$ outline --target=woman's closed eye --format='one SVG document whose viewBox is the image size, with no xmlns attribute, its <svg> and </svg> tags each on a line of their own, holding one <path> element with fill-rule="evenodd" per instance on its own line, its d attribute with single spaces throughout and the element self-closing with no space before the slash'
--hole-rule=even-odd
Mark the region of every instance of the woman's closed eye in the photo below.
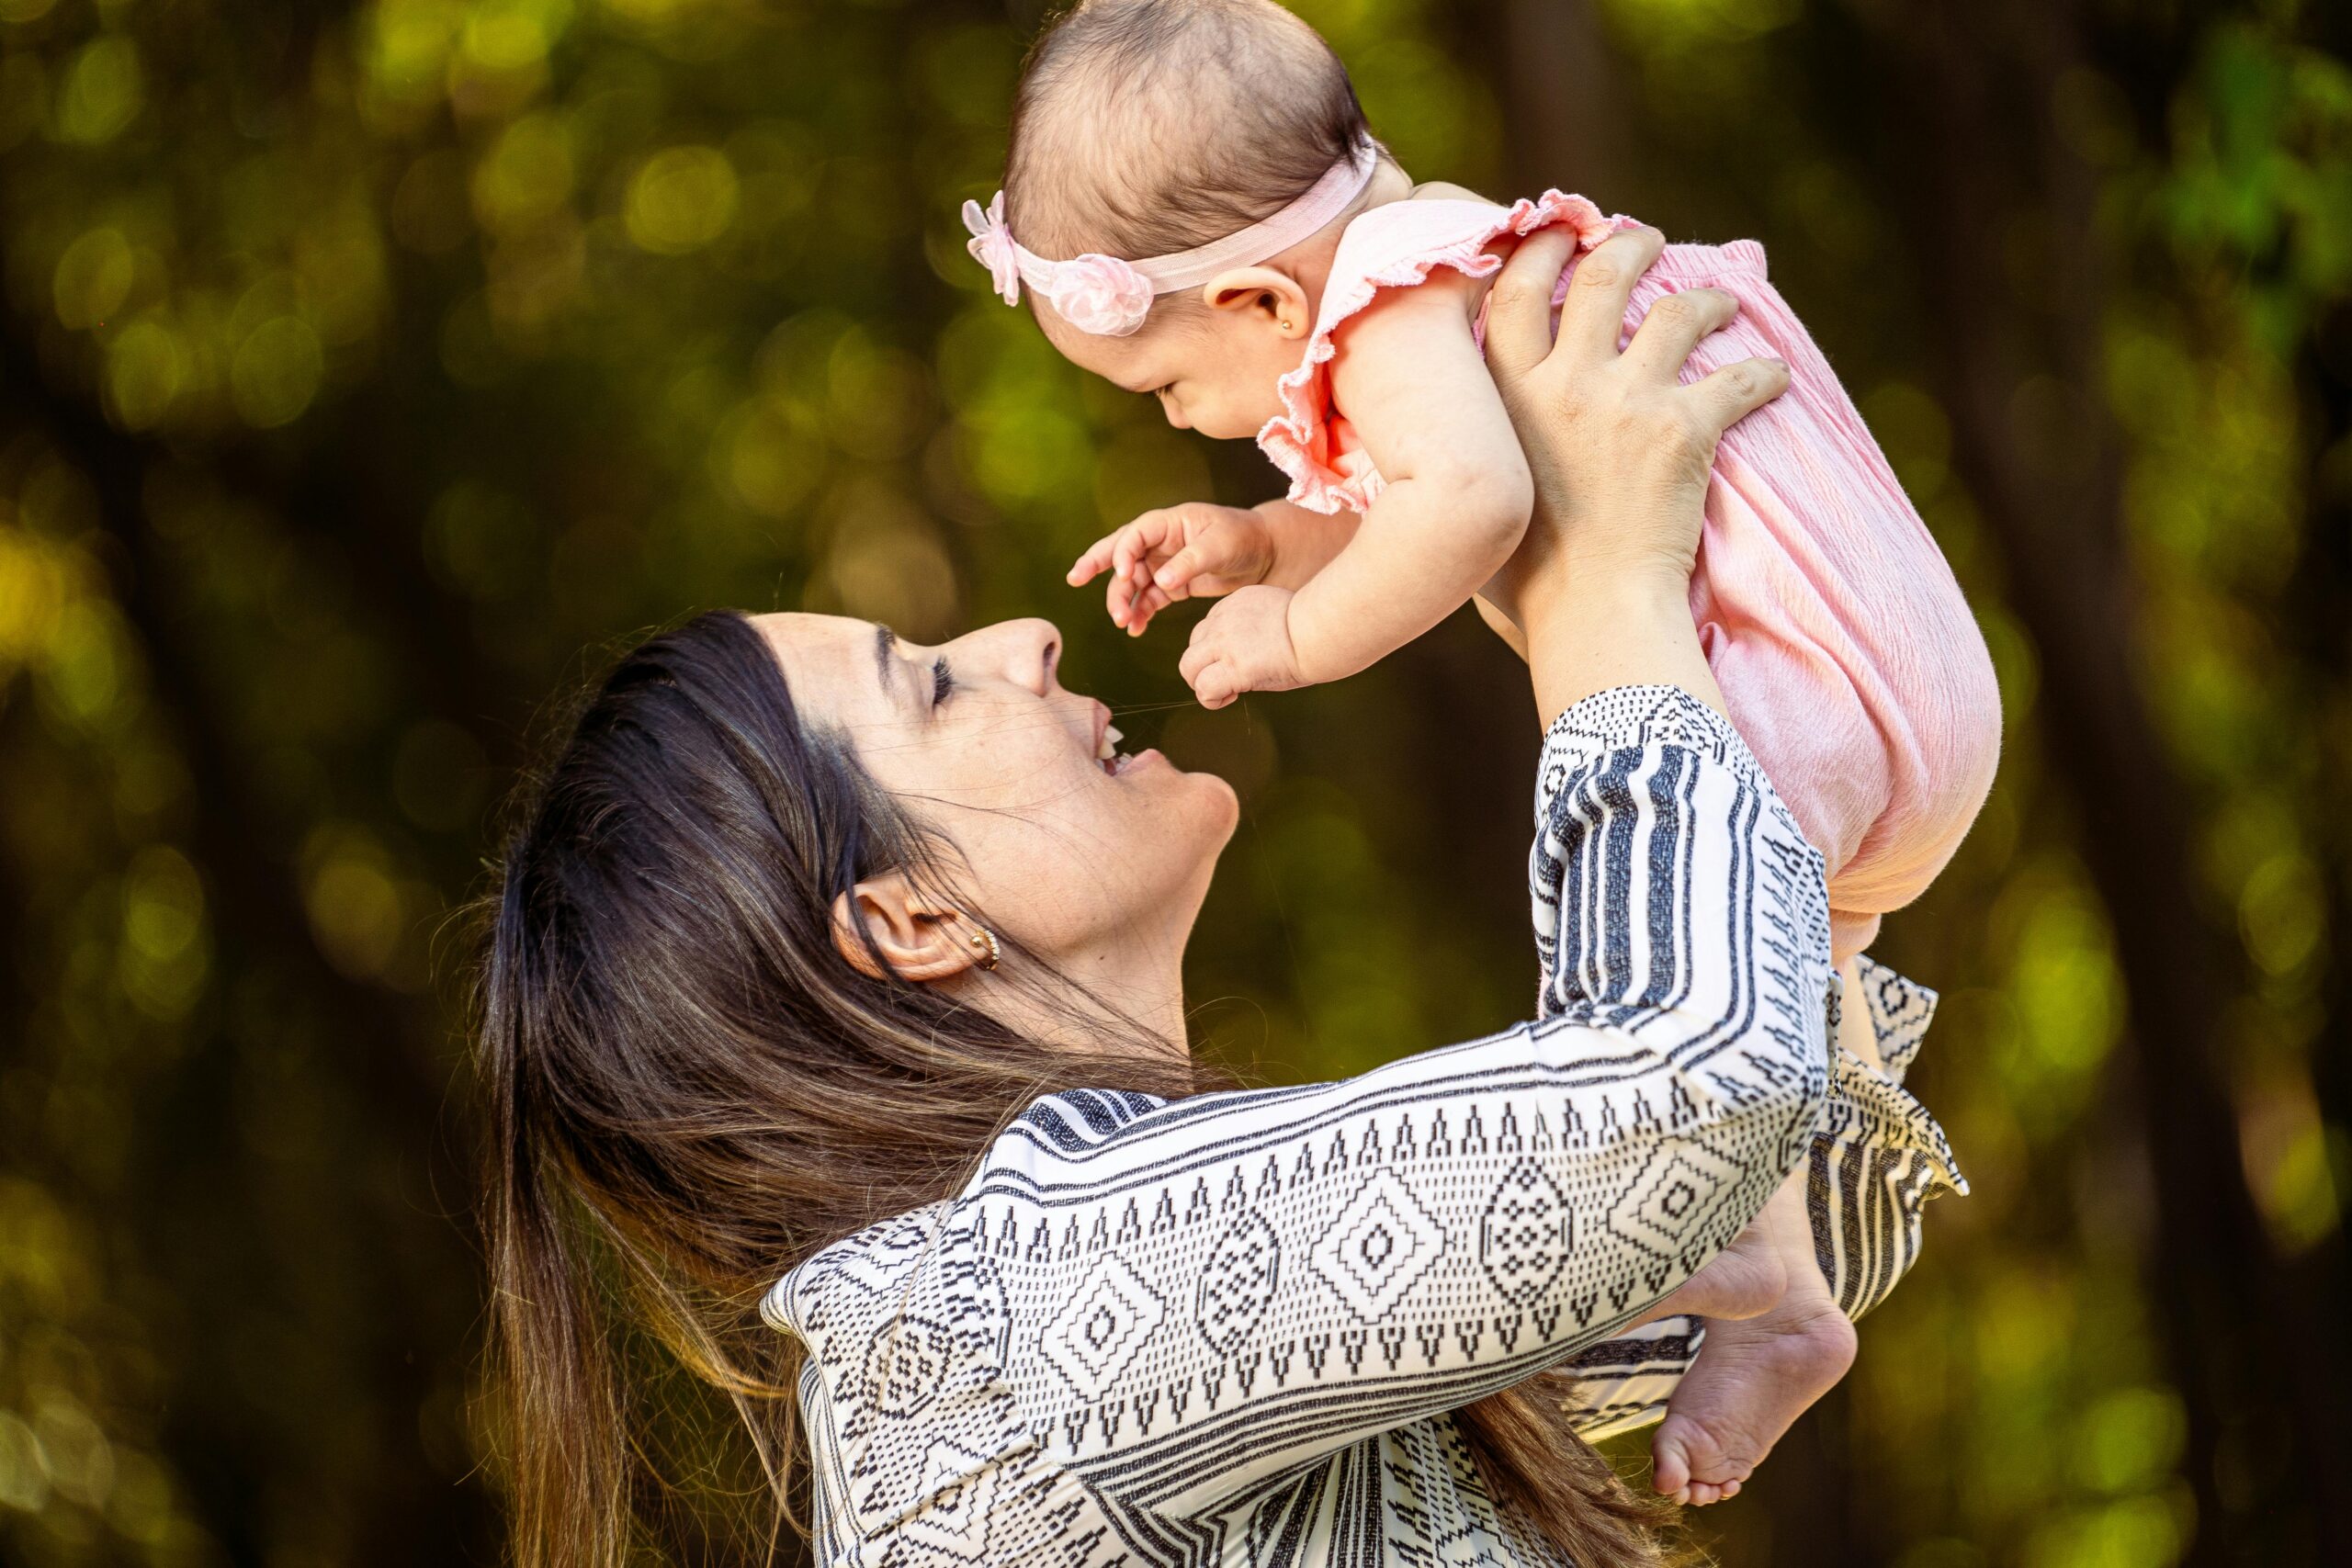
<svg viewBox="0 0 2352 1568">
<path fill-rule="evenodd" d="M 934 659 L 932 666 L 933 679 L 932 706 L 935 709 L 942 705 L 955 689 L 955 677 L 947 659 L 943 655 Z"/>
</svg>

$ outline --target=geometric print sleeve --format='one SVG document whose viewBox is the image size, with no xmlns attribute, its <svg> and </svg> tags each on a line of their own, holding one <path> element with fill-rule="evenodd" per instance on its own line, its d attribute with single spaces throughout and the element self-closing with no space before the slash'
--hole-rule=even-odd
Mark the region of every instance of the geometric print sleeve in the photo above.
<svg viewBox="0 0 2352 1568">
<path fill-rule="evenodd" d="M 1807 1193 L 1817 1260 L 1833 1297 L 1849 1318 L 1859 1319 L 1886 1298 L 1919 1256 L 1924 1205 L 1932 1199 L 1968 1191 L 1940 1127 L 1902 1084 L 1934 1014 L 1937 994 L 1864 956 L 1860 995 L 1843 995 L 1831 1015 L 1833 1073 L 1828 1110 L 1807 1151 Z M 1589 1348 L 1563 1363 L 1555 1387 L 1581 1433 L 1594 1441 L 1657 1422 L 1704 1338 L 1699 1320 L 1678 1315 Z M 1885 1071 L 1875 1070 L 1845 1043 L 1849 1031 L 1870 1030 Z"/>
<path fill-rule="evenodd" d="M 1057 1095 L 1002 1135 L 947 1220 L 969 1297 L 967 1341 L 989 1347 L 1010 1419 L 1056 1471 L 1080 1478 L 1145 1560 L 1186 1560 L 1186 1522 L 1359 1439 L 1465 1404 L 1607 1340 L 1736 1237 L 1813 1145 L 1829 1099 L 1829 940 L 1822 863 L 1724 721 L 1678 689 L 1650 686 L 1601 693 L 1565 713 L 1546 738 L 1539 793 L 1536 905 L 1546 968 L 1542 1020 L 1493 1038 L 1416 1055 L 1340 1083 L 1139 1103 L 1102 1095 Z"/>
</svg>

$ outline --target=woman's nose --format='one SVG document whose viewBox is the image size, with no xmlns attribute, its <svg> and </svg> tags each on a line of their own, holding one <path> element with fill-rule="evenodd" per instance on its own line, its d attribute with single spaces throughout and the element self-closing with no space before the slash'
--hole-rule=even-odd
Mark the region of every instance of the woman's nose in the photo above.
<svg viewBox="0 0 2352 1568">
<path fill-rule="evenodd" d="M 1000 623 L 967 635 L 959 641 L 970 649 L 968 654 L 959 653 L 957 662 L 969 656 L 1008 682 L 1042 697 L 1053 688 L 1061 640 L 1057 628 L 1047 620 L 1033 617 Z"/>
</svg>

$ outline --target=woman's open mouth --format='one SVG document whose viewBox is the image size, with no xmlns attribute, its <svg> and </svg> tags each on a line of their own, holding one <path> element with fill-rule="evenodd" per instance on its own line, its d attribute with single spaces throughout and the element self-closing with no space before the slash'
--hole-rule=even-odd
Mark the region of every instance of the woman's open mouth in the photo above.
<svg viewBox="0 0 2352 1568">
<path fill-rule="evenodd" d="M 1122 732 L 1113 726 L 1105 725 L 1098 738 L 1096 758 L 1098 764 L 1107 776 L 1118 776 L 1135 762 L 1136 758 L 1117 750 L 1117 743 L 1124 739 Z"/>
</svg>

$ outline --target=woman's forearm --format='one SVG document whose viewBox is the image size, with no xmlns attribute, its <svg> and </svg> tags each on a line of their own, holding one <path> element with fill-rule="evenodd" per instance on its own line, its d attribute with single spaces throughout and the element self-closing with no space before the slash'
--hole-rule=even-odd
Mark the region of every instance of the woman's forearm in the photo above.
<svg viewBox="0 0 2352 1568">
<path fill-rule="evenodd" d="M 1687 585 L 1662 571 L 1597 567 L 1589 570 L 1563 569 L 1558 582 L 1521 598 L 1525 648 L 1542 725 L 1546 726 L 1578 700 L 1611 687 L 1648 684 L 1678 686 L 1721 714 L 1724 701 L 1701 649 L 1689 607 Z"/>
</svg>

